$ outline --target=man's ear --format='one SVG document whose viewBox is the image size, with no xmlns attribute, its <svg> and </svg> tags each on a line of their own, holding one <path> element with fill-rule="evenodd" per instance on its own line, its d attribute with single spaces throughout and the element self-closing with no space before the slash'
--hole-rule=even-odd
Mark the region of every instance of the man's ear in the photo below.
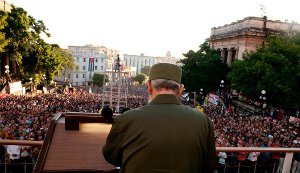
<svg viewBox="0 0 300 173">
<path fill-rule="evenodd" d="M 176 94 L 177 96 L 181 96 L 182 92 L 184 89 L 184 85 L 182 84 L 180 84 L 178 91 Z"/>
<path fill-rule="evenodd" d="M 147 89 L 148 87 L 147 91 L 148 89 L 148 94 L 151 95 L 152 95 L 153 91 L 152 84 L 151 85 L 151 81 L 150 79 L 147 83 Z"/>
</svg>

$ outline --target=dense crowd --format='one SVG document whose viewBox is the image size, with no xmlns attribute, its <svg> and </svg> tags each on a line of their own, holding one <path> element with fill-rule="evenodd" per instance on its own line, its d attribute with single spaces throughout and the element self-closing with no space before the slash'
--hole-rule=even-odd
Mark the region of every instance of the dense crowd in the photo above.
<svg viewBox="0 0 300 173">
<path fill-rule="evenodd" d="M 44 140 L 47 131 L 52 117 L 58 112 L 84 112 L 95 113 L 100 111 L 103 102 L 109 102 L 109 93 L 104 93 L 98 88 L 91 89 L 82 87 L 71 93 L 69 92 L 59 94 L 55 93 L 47 94 L 43 94 L 32 96 L 18 96 L 10 95 L 0 100 L 0 139 L 35 140 Z M 239 147 L 300 147 L 300 132 L 299 127 L 289 123 L 289 117 L 284 115 L 284 111 L 280 111 L 282 118 L 273 118 L 276 116 L 268 116 L 254 115 L 245 117 L 236 113 L 232 106 L 227 107 L 211 104 L 207 104 L 203 107 L 204 111 L 210 118 L 214 122 L 217 146 L 230 147 L 228 146 Z M 260 153 L 256 152 L 250 153 L 242 153 L 244 152 L 232 153 L 218 152 L 219 159 L 218 161 L 221 166 L 225 164 L 234 165 L 239 162 L 248 165 L 258 162 L 278 163 L 276 165 L 281 165 L 284 153 Z M 128 88 L 127 101 L 128 108 L 136 108 L 147 104 L 148 100 L 147 90 L 145 86 L 132 86 Z M 31 158 L 35 163 L 38 151 L 38 148 L 31 148 L 31 150 L 26 150 L 25 156 Z M 294 159 L 300 163 L 299 154 L 295 154 Z M 280 171 L 281 166 L 275 166 Z M 117 100 L 114 97 L 114 102 Z M 121 97 L 125 97 L 123 94 Z"/>
<path fill-rule="evenodd" d="M 212 106 L 208 106 L 204 109 L 214 123 L 215 127 L 216 142 L 216 146 L 221 147 L 271 147 L 294 148 L 300 148 L 300 129 L 295 125 L 289 123 L 289 117 L 286 116 L 279 120 L 271 117 L 265 117 L 258 115 L 254 115 L 246 117 L 244 116 L 239 116 L 233 112 L 234 115 L 224 114 L 221 107 L 216 105 Z M 269 167 L 265 167 L 266 171 L 271 172 L 274 170 L 278 173 L 282 171 L 283 161 L 286 153 L 274 153 L 265 152 L 261 153 L 257 152 L 241 152 L 231 153 L 219 152 L 217 154 L 219 158 L 218 162 L 221 170 L 223 170 L 226 163 L 227 166 L 227 170 L 235 172 L 237 168 L 235 167 L 239 164 L 253 171 L 256 164 L 261 165 L 269 165 Z M 293 173 L 299 171 L 300 167 L 296 168 L 296 161 L 299 165 L 300 158 L 299 152 L 294 154 L 295 163 L 293 169 Z"/>
</svg>

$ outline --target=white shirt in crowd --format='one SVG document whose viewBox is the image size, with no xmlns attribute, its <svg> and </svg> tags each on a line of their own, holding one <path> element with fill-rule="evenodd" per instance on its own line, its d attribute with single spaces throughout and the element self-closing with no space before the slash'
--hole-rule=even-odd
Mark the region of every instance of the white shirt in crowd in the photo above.
<svg viewBox="0 0 300 173">
<path fill-rule="evenodd" d="M 225 163 L 227 156 L 226 152 L 220 152 L 218 153 L 219 161 L 220 164 L 225 164 Z"/>
<path fill-rule="evenodd" d="M 252 152 L 248 154 L 248 158 L 247 159 L 254 162 L 258 160 L 257 159 L 260 154 L 260 152 Z"/>
<path fill-rule="evenodd" d="M 22 146 L 21 148 L 22 152 L 21 153 L 21 157 L 26 157 L 30 156 L 30 152 L 29 151 L 31 147 L 29 146 Z"/>
<path fill-rule="evenodd" d="M 18 159 L 20 158 L 20 154 L 21 146 L 17 145 L 8 145 L 7 148 L 7 153 L 9 154 L 9 158 L 12 160 Z"/>
</svg>

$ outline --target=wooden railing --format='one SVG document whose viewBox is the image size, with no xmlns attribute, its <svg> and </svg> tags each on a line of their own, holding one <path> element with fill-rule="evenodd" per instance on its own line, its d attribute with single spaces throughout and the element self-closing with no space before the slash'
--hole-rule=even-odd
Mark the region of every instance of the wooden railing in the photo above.
<svg viewBox="0 0 300 173">
<path fill-rule="evenodd" d="M 282 152 L 286 153 L 284 161 L 282 173 L 290 173 L 291 167 L 292 165 L 293 153 L 300 153 L 300 148 L 281 148 L 263 147 L 217 147 L 216 150 L 220 152 L 220 151 L 225 152 Z M 43 141 L 37 141 L 19 140 L 0 140 L 0 145 L 14 145 L 33 146 L 41 146 L 43 145 Z"/>
</svg>

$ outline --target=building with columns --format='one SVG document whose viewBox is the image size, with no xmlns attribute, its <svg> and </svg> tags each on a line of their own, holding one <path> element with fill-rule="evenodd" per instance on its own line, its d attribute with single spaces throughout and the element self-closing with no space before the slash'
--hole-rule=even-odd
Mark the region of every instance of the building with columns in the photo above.
<svg viewBox="0 0 300 173">
<path fill-rule="evenodd" d="M 111 71 L 114 67 L 114 62 L 120 51 L 109 49 L 103 46 L 87 45 L 83 46 L 68 46 L 68 51 L 73 55 L 75 63 L 79 69 L 74 70 L 66 69 L 65 70 L 62 75 L 54 79 L 60 82 L 65 82 L 69 83 L 74 86 L 88 85 L 92 85 L 92 78 L 95 72 L 96 73 L 106 74 L 106 71 Z"/>
<path fill-rule="evenodd" d="M 254 51 L 260 46 L 263 45 L 266 37 L 273 34 L 292 34 L 296 31 L 300 32 L 300 25 L 296 23 L 292 22 L 292 23 L 278 21 L 268 20 L 267 17 L 259 18 L 261 17 L 247 17 L 242 20 L 237 21 L 223 26 L 217 27 L 213 27 L 211 30 L 211 35 L 208 40 L 212 48 L 220 51 L 221 56 L 223 62 L 229 65 L 236 59 L 241 59 L 244 52 L 249 51 L 247 52 Z"/>
<path fill-rule="evenodd" d="M 130 68 L 135 68 L 136 70 L 136 74 L 141 73 L 141 69 L 146 66 L 148 66 L 150 67 L 158 63 L 166 63 L 177 64 L 178 59 L 172 56 L 170 51 L 169 50 L 166 54 L 166 56 L 162 57 L 145 56 L 143 52 L 139 55 L 129 55 L 125 54 L 124 53 L 123 58 L 125 65 L 126 66 Z"/>
</svg>

